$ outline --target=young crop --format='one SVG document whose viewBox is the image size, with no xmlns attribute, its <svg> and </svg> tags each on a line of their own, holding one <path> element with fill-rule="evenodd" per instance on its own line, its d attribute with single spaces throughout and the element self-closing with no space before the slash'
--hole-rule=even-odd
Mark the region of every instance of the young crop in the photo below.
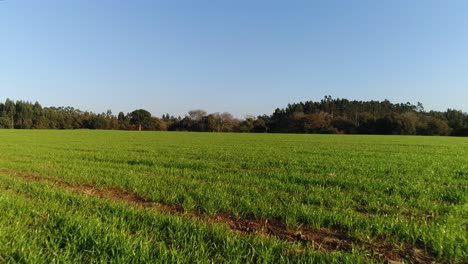
<svg viewBox="0 0 468 264">
<path fill-rule="evenodd" d="M 463 262 L 468 260 L 468 142 L 461 138 L 431 137 L 310 135 L 184 133 L 101 131 L 2 131 L 0 135 L 0 205 L 5 213 L 0 218 L 5 245 L 0 250 L 0 262 L 18 261 L 45 262 L 59 256 L 65 261 L 166 262 L 312 262 L 362 262 L 404 260 L 415 262 Z M 335 248 L 323 243 L 327 239 L 335 242 Z"/>
</svg>

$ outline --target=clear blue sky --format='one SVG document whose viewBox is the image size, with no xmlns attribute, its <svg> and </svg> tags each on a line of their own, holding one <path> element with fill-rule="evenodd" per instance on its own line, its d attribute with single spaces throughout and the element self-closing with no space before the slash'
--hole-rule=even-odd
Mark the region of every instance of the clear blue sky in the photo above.
<svg viewBox="0 0 468 264">
<path fill-rule="evenodd" d="M 222 0 L 218 1 L 146 0 L 119 1 L 111 0 L 5 0 L 0 2 L 0 101 L 6 98 L 39 101 L 46 106 L 70 105 L 81 109 L 102 112 L 108 109 L 127 112 L 142 107 L 159 116 L 166 112 L 183 116 L 188 110 L 201 108 L 210 112 L 229 111 L 239 117 L 249 114 L 269 114 L 277 107 L 284 107 L 287 103 L 309 100 L 319 100 L 325 95 L 336 97 L 362 100 L 373 99 L 379 100 L 388 99 L 395 102 L 423 102 L 427 109 L 443 110 L 454 107 L 468 112 L 468 0 L 377 1 L 291 1 Z"/>
</svg>

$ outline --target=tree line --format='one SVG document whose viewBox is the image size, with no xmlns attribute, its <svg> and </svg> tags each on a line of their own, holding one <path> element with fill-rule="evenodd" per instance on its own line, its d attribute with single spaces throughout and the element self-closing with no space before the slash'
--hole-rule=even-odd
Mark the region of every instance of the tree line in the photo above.
<svg viewBox="0 0 468 264">
<path fill-rule="evenodd" d="M 104 113 L 97 113 L 76 109 L 72 107 L 42 107 L 40 103 L 33 103 L 25 101 L 15 101 L 7 99 L 4 103 L 0 103 L 0 128 L 29 129 L 98 129 L 182 131 L 213 132 L 245 132 L 268 133 L 297 133 L 362 134 L 425 135 L 441 135 L 468 136 L 468 114 L 459 110 L 449 109 L 443 112 L 439 111 L 426 111 L 421 103 L 414 104 L 408 103 L 395 104 L 387 100 L 381 101 L 361 101 L 342 99 L 335 99 L 330 96 L 325 96 L 321 101 L 309 101 L 289 104 L 284 108 L 277 108 L 271 115 L 253 116 L 241 119 L 235 118 L 231 113 L 208 113 L 203 110 L 192 110 L 183 117 L 175 117 L 165 113 L 162 117 L 155 117 L 142 108 L 126 114 L 122 112 L 115 115 L 109 110 Z"/>
</svg>

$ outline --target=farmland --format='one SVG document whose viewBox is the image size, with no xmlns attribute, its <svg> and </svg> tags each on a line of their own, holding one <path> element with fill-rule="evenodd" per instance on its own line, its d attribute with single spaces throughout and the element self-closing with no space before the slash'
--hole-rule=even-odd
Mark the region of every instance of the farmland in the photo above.
<svg viewBox="0 0 468 264">
<path fill-rule="evenodd" d="M 153 263 L 182 262 L 295 262 L 332 262 L 341 263 L 402 261 L 417 262 L 468 262 L 468 142 L 465 138 L 389 136 L 309 135 L 96 131 L 0 130 L 0 262 L 149 262 Z"/>
</svg>

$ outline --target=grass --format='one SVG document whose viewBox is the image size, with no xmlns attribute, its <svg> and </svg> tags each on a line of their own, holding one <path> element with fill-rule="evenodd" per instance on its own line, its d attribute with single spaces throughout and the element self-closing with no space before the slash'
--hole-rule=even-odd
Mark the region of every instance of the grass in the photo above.
<svg viewBox="0 0 468 264">
<path fill-rule="evenodd" d="M 405 259 L 415 262 L 468 262 L 468 140 L 461 138 L 430 137 L 310 135 L 181 133 L 106 131 L 24 131 L 0 130 L 0 211 L 5 212 L 0 218 L 0 262 L 203 262 L 337 262 L 375 262 Z M 345 234 L 351 245 L 349 250 L 319 250 L 312 241 L 288 241 L 279 236 L 232 230 L 229 226 L 186 216 L 191 212 L 213 218 L 222 213 L 228 213 L 240 219 L 263 219 L 285 223 L 290 230 L 328 230 Z M 103 189 L 117 189 L 134 194 L 146 201 L 181 206 L 187 214 L 173 214 L 75 192 L 51 181 L 32 181 L 20 176 L 28 173 L 76 186 L 92 186 Z"/>
</svg>

